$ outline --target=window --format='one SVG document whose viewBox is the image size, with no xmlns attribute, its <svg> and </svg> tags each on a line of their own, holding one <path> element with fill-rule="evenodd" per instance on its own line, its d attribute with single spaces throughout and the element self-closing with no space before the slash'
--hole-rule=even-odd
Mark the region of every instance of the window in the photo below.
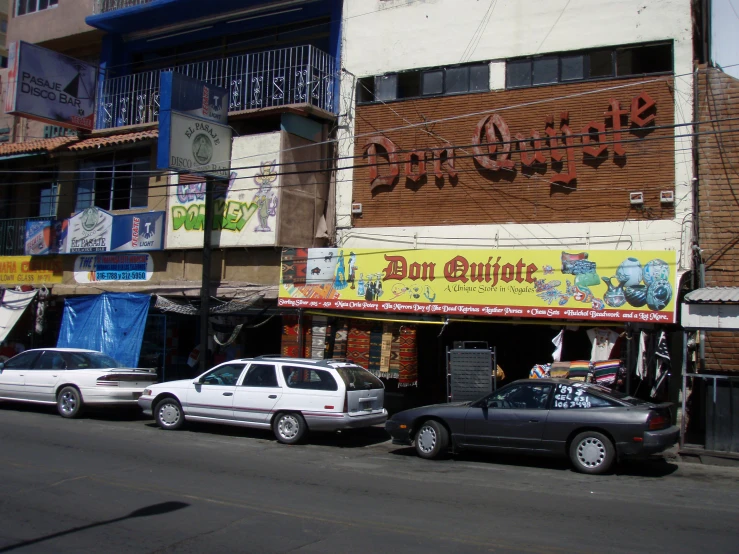
<svg viewBox="0 0 739 554">
<path fill-rule="evenodd" d="M 555 391 L 553 409 L 579 409 L 609 407 L 618 406 L 615 402 L 594 394 L 584 386 L 575 385 L 557 384 Z"/>
<path fill-rule="evenodd" d="M 54 369 L 62 370 L 66 369 L 66 363 L 61 353 L 54 351 L 45 351 L 41 356 L 36 364 L 36 369 L 43 370 L 56 370 Z"/>
<path fill-rule="evenodd" d="M 67 369 L 80 370 L 93 369 L 125 368 L 125 365 L 110 357 L 102 353 L 94 352 L 64 352 L 63 356 L 66 362 Z"/>
<path fill-rule="evenodd" d="M 367 370 L 358 366 L 343 366 L 336 369 L 344 382 L 348 390 L 360 390 L 381 389 L 385 387 L 380 380 Z"/>
<path fill-rule="evenodd" d="M 78 183 L 75 211 L 80 211 L 87 207 L 96 206 L 105 210 L 124 210 L 136 208 L 146 208 L 148 204 L 148 185 L 150 165 L 148 158 L 127 159 L 123 158 L 104 162 L 88 163 L 81 166 L 80 179 Z"/>
<path fill-rule="evenodd" d="M 58 0 L 16 0 L 16 15 L 22 15 L 39 11 L 54 7 L 58 4 Z"/>
<path fill-rule="evenodd" d="M 470 65 L 409 71 L 359 79 L 357 90 L 357 103 L 366 103 L 376 101 L 389 101 L 406 98 L 415 98 L 421 96 L 447 95 L 489 91 L 489 63 L 484 63 Z"/>
<path fill-rule="evenodd" d="M 244 364 L 225 364 L 212 370 L 201 379 L 203 384 L 214 385 L 222 385 L 231 386 L 235 385 L 244 368 Z"/>
<path fill-rule="evenodd" d="M 44 217 L 55 217 L 57 214 L 58 190 L 58 183 L 53 183 L 48 185 L 43 185 L 40 191 L 39 216 Z"/>
<path fill-rule="evenodd" d="M 259 387 L 279 387 L 276 376 L 276 370 L 274 365 L 252 364 L 249 369 L 242 385 L 244 386 Z"/>
<path fill-rule="evenodd" d="M 4 19 L 0 19 L 0 33 L 7 33 L 7 19 L 3 18 Z"/>
<path fill-rule="evenodd" d="M 283 366 L 283 375 L 289 388 L 316 390 L 333 391 L 338 390 L 338 386 L 333 376 L 327 371 L 301 367 L 289 366 Z"/>
<path fill-rule="evenodd" d="M 548 399 L 553 385 L 546 383 L 526 383 L 505 387 L 483 399 L 482 405 L 491 408 L 514 409 L 546 409 Z"/>
<path fill-rule="evenodd" d="M 11 370 L 32 368 L 36 359 L 39 355 L 39 351 L 30 351 L 26 352 L 20 353 L 4 363 L 3 369 Z"/>
<path fill-rule="evenodd" d="M 661 43 L 657 44 L 614 47 L 595 50 L 511 60 L 506 63 L 506 88 L 510 89 L 557 83 L 659 73 L 669 73 L 673 71 L 672 58 L 672 43 Z"/>
</svg>

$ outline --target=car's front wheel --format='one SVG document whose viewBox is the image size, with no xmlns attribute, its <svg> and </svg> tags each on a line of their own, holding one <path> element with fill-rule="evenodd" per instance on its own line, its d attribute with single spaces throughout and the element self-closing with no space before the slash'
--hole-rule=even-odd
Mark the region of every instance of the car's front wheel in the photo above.
<svg viewBox="0 0 739 554">
<path fill-rule="evenodd" d="M 57 406 L 59 414 L 63 417 L 68 418 L 74 418 L 81 415 L 83 404 L 81 395 L 78 389 L 72 386 L 66 386 L 60 390 L 57 396 Z"/>
<path fill-rule="evenodd" d="M 610 439 L 601 433 L 594 431 L 586 431 L 577 435 L 572 442 L 570 446 L 570 458 L 576 470 L 583 473 L 592 474 L 601 474 L 607 471 L 612 465 L 615 455 L 615 449 Z"/>
<path fill-rule="evenodd" d="M 447 454 L 449 443 L 449 434 L 446 428 L 440 422 L 433 420 L 428 420 L 421 425 L 415 436 L 415 448 L 418 455 L 423 458 L 428 459 L 432 459 L 441 457 Z"/>
<path fill-rule="evenodd" d="M 168 430 L 175 430 L 181 428 L 185 420 L 181 405 L 175 398 L 168 397 L 157 403 L 154 413 L 157 424 L 163 429 Z"/>
<path fill-rule="evenodd" d="M 294 413 L 281 413 L 275 419 L 273 423 L 273 431 L 277 439 L 284 444 L 294 444 L 299 442 L 304 435 L 307 429 L 307 425 L 304 419 L 300 414 Z"/>
</svg>

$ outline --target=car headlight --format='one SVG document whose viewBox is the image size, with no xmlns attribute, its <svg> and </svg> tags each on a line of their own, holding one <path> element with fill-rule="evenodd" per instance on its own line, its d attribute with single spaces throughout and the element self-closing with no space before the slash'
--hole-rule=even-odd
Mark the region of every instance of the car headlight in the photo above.
<svg viewBox="0 0 739 554">
<path fill-rule="evenodd" d="M 146 388 L 143 392 L 142 394 L 146 396 L 151 396 L 152 394 L 152 389 Z"/>
</svg>

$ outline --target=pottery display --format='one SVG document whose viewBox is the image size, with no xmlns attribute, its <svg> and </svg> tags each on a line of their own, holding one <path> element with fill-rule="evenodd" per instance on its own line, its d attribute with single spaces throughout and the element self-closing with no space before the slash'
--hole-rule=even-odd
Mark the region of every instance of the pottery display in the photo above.
<svg viewBox="0 0 739 554">
<path fill-rule="evenodd" d="M 670 274 L 669 264 L 661 259 L 653 259 L 646 263 L 643 268 L 643 279 L 645 284 L 649 285 L 656 281 L 661 280 L 668 281 Z"/>
<path fill-rule="evenodd" d="M 647 289 L 646 300 L 648 307 L 652 310 L 663 310 L 669 303 L 672 296 L 672 289 L 668 280 L 664 279 L 657 280 L 653 280 Z"/>
<path fill-rule="evenodd" d="M 642 281 L 642 267 L 639 261 L 635 258 L 629 257 L 620 264 L 616 271 L 616 278 L 626 286 L 636 286 Z"/>
<path fill-rule="evenodd" d="M 619 281 L 617 285 L 613 285 L 612 281 L 614 277 L 607 278 L 603 276 L 602 280 L 608 287 L 607 291 L 604 293 L 603 300 L 608 306 L 616 308 L 622 306 L 626 301 L 623 288 L 623 283 Z"/>
<path fill-rule="evenodd" d="M 598 285 L 600 282 L 599 276 L 593 272 L 583 273 L 575 275 L 575 285 L 580 288 L 594 286 Z"/>
<path fill-rule="evenodd" d="M 647 286 L 642 284 L 637 284 L 630 286 L 624 286 L 623 290 L 626 301 L 633 307 L 643 307 L 647 302 Z"/>
</svg>

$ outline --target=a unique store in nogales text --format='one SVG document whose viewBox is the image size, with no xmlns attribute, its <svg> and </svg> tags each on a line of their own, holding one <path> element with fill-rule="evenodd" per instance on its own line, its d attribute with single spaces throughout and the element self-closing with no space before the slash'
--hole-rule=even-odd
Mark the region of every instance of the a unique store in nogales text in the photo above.
<svg viewBox="0 0 739 554">
<path fill-rule="evenodd" d="M 284 250 L 278 305 L 300 309 L 301 317 L 284 326 L 283 354 L 352 359 L 386 380 L 389 410 L 450 399 L 450 352 L 459 347 L 490 347 L 498 384 L 546 374 L 591 380 L 645 397 L 670 398 L 680 379 L 668 380 L 670 364 L 679 370 L 679 355 L 671 357 L 678 301 L 682 242 L 676 203 L 661 201 L 662 193 L 676 190 L 674 95 L 671 76 L 649 80 L 624 79 L 613 85 L 591 82 L 521 89 L 358 104 L 356 109 L 351 198 L 354 205 L 351 229 L 338 229 L 337 248 Z M 631 203 L 632 191 L 639 191 L 642 205 Z"/>
</svg>

